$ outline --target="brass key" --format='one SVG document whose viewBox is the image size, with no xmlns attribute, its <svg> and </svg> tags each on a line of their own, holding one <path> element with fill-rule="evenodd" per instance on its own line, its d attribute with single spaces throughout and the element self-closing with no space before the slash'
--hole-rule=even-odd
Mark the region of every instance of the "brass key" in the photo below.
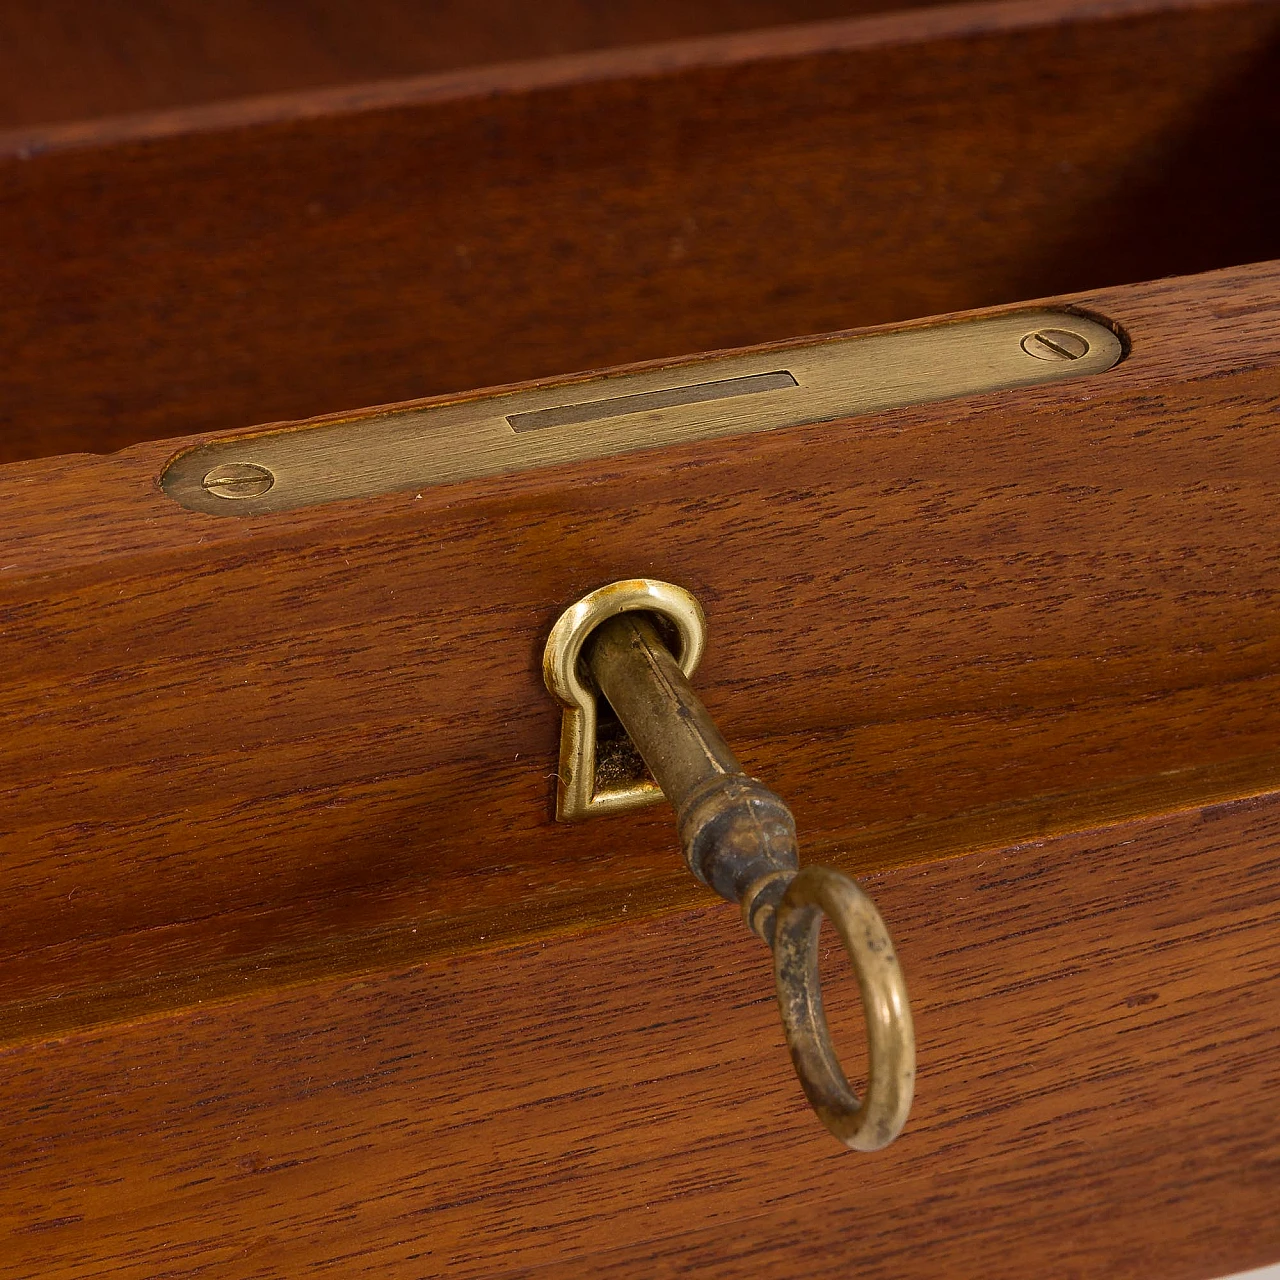
<svg viewBox="0 0 1280 1280">
<path fill-rule="evenodd" d="M 687 680 L 701 653 L 702 614 L 692 596 L 669 584 L 633 579 L 596 591 L 562 615 L 548 642 L 544 663 L 547 685 L 567 707 L 562 738 L 560 817 L 570 820 L 647 803 L 660 790 L 675 809 L 685 860 L 693 874 L 723 897 L 740 905 L 747 925 L 772 948 L 779 1008 L 794 1067 L 808 1100 L 829 1131 L 852 1149 L 877 1150 L 893 1140 L 905 1124 L 913 1096 L 915 1065 L 914 1034 L 905 985 L 887 929 L 873 903 L 848 876 L 819 865 L 799 870 L 795 822 L 783 800 L 745 773 Z M 866 1097 L 855 1097 L 832 1046 L 823 1009 L 818 962 L 819 929 L 824 915 L 832 921 L 854 965 L 866 1020 L 869 1064 Z M 598 715 L 589 683 L 604 697 L 657 783 L 600 786 L 595 764 Z M 664 620 L 676 641 L 676 654 L 658 628 Z"/>
</svg>

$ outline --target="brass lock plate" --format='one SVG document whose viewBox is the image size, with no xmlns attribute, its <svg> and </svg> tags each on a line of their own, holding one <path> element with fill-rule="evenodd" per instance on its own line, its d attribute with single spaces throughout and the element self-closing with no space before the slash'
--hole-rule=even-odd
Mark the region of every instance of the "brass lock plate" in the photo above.
<svg viewBox="0 0 1280 1280">
<path fill-rule="evenodd" d="M 644 371 L 587 376 L 505 393 L 472 393 L 443 401 L 210 441 L 173 458 L 160 479 L 164 492 L 187 509 L 219 515 L 251 516 L 678 444 L 821 422 L 957 397 L 1103 373 L 1123 355 L 1120 340 L 1104 323 L 1061 311 L 1035 310 L 804 343 L 682 362 Z"/>
</svg>

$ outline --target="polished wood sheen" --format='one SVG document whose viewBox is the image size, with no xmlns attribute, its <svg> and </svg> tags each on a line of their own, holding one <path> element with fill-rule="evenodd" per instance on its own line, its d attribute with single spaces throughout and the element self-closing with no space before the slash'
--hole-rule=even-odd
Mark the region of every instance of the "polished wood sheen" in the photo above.
<svg viewBox="0 0 1280 1280">
<path fill-rule="evenodd" d="M 6 1135 L 3 1274 L 53 1280 L 109 1274 L 127 1280 L 214 1273 L 232 1280 L 273 1280 L 318 1272 L 392 1280 L 446 1277 L 867 1277 L 871 1280 L 1092 1275 L 1160 1280 L 1202 1280 L 1280 1257 L 1280 1219 L 1275 1212 L 1280 1046 L 1280 801 L 1272 797 L 873 875 L 865 881 L 890 921 L 911 987 L 919 1039 L 919 1083 L 913 1117 L 897 1144 L 871 1157 L 844 1153 L 814 1121 L 789 1069 L 766 954 L 725 903 L 544 943 L 471 954 L 354 982 L 321 984 L 0 1052 Z M 856 1021 L 848 985 L 832 998 L 838 1015 Z"/>
<path fill-rule="evenodd" d="M 0 1280 L 664 1276 L 1202 1280 L 1280 1258 L 1280 544 L 1280 96 L 1280 5 L 1270 0 L 1003 0 L 878 13 L 876 0 L 705 0 L 657 3 L 157 0 L 111 7 L 0 0 L 0 998 Z M 855 874 L 880 906 L 904 965 L 920 1048 L 916 1105 L 900 1141 L 870 1157 L 842 1152 L 810 1114 L 788 1063 L 766 949 L 683 868 L 669 811 L 554 821 L 560 713 L 538 669 L 554 619 L 593 587 L 641 575 L 693 591 L 710 623 L 696 688 L 744 766 L 790 802 L 802 859 Z M 783 427 L 233 519 L 182 508 L 159 485 L 177 454 L 270 423 L 302 427 L 509 383 L 542 395 L 615 363 L 651 376 L 691 354 L 839 331 L 1026 310 L 1038 299 L 1106 323 L 1125 350 L 1107 373 Z M 854 986 L 834 944 L 822 968 L 841 1059 L 862 1061 Z"/>
<path fill-rule="evenodd" d="M 0 460 L 95 450 L 581 370 L 831 331 L 1280 257 L 1280 167 L 1260 162 L 1279 153 L 1280 8 L 1268 0 L 1024 0 L 864 17 L 159 112 L 12 131 L 0 137 Z"/>
<path fill-rule="evenodd" d="M 38 125 L 355 82 L 656 41 L 923 6 L 924 0 L 551 0 L 365 0 L 294 0 L 265 4 L 257 0 L 135 0 L 128 4 L 85 4 L 72 0 L 0 0 L 0 126 Z"/>
<path fill-rule="evenodd" d="M 3 1037 L 18 1039 L 230 993 L 560 931 L 697 902 L 663 813 L 625 815 L 567 829 L 552 818 L 560 711 L 541 683 L 540 654 L 555 617 L 589 589 L 637 574 L 675 582 L 699 596 L 710 624 L 697 690 L 745 765 L 789 800 L 800 826 L 802 857 L 858 873 L 1144 813 L 1267 791 L 1280 782 L 1274 670 L 1280 655 L 1271 524 L 1280 476 L 1273 426 L 1280 397 L 1280 267 L 1275 264 L 1060 299 L 1114 320 L 1130 342 L 1128 359 L 1104 375 L 916 408 L 235 521 L 182 510 L 155 483 L 180 441 L 147 444 L 114 456 L 37 460 L 0 471 L 0 577 L 6 648 L 1 750 L 7 815 L 0 875 Z"/>
</svg>

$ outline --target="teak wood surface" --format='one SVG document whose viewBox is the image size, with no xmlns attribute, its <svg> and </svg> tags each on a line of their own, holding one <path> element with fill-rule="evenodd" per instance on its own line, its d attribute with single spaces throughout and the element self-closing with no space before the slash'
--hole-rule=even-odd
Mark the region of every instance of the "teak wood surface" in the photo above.
<svg viewBox="0 0 1280 1280">
<path fill-rule="evenodd" d="M 852 16 L 861 13 L 924 7 L 926 0 L 608 0 L 541 0 L 536 6 L 521 0 L 374 0 L 294 0 L 266 5 L 253 0 L 139 0 L 127 5 L 84 5 L 72 0 L 0 0 L 0 127 L 43 126 L 52 121 L 81 121 L 104 116 L 179 108 L 200 103 L 423 74 L 575 52 Z"/>
<path fill-rule="evenodd" d="M 6 663 L 3 754 L 7 826 L 0 869 L 5 1039 L 21 1038 L 225 994 L 659 911 L 698 901 L 661 810 L 564 827 L 552 819 L 559 712 L 540 682 L 540 649 L 556 615 L 587 590 L 622 577 L 656 576 L 692 589 L 709 614 L 710 646 L 697 686 L 741 759 L 794 805 L 805 855 L 863 871 L 1276 787 L 1276 547 L 1269 533 L 1280 477 L 1273 426 L 1280 397 L 1280 266 L 1274 264 L 1063 299 L 1120 325 L 1131 352 L 1099 377 L 255 518 L 221 518 L 180 509 L 154 483 L 181 441 L 12 465 L 0 472 L 7 522 L 0 540 Z"/>
<path fill-rule="evenodd" d="M 913 1118 L 894 1146 L 871 1157 L 843 1152 L 814 1121 L 789 1070 L 764 951 L 725 903 L 537 944 L 445 959 L 370 979 L 281 992 L 0 1052 L 6 1133 L 1 1275 L 31 1277 L 218 1277 L 273 1280 L 320 1273 L 394 1280 L 427 1277 L 837 1277 L 1022 1280 L 1031 1275 L 1197 1280 L 1273 1261 L 1279 1253 L 1280 1045 L 1280 799 L 1270 797 L 868 876 L 912 985 L 921 1070 Z"/>
<path fill-rule="evenodd" d="M 599 1276 L 1105 1276 L 1199 1280 L 1280 1257 L 1280 936 L 1277 547 L 1280 278 L 1280 258 L 1280 168 L 1280 5 L 1262 0 L 1020 0 L 874 15 L 862 0 L 545 7 L 502 36 L 460 4 L 435 5 L 428 31 L 400 0 L 373 0 L 357 40 L 337 0 L 217 8 L 158 0 L 95 13 L 80 49 L 0 75 L 0 341 L 0 501 L 0 793 L 0 1097 L 7 1124 L 0 1192 L 0 1277 Z M 1027 300 L 1041 294 L 1115 325 L 1127 357 L 1099 377 L 243 520 L 183 511 L 155 483 L 180 448 L 262 422 L 682 353 Z M 806 1109 L 788 1066 L 763 948 L 685 872 L 663 810 L 564 827 L 552 821 L 558 718 L 537 667 L 556 614 L 589 588 L 640 573 L 690 587 L 708 610 L 711 646 L 696 685 L 742 760 L 794 804 L 803 856 L 857 873 L 877 899 L 903 956 L 921 1041 L 918 1104 L 903 1139 L 873 1158 L 842 1153 Z M 49 42 L 62 7 L 0 1 L 0 74 L 19 41 Z M 857 1024 L 852 984 L 828 955 L 841 1032 Z"/>
<path fill-rule="evenodd" d="M 1271 0 L 1024 0 L 887 14 L 438 73 L 422 77 L 16 130 L 0 135 L 0 461 L 181 436 L 643 360 L 876 324 L 1280 257 L 1280 167 L 1262 160 L 1280 153 L 1280 7 Z"/>
</svg>

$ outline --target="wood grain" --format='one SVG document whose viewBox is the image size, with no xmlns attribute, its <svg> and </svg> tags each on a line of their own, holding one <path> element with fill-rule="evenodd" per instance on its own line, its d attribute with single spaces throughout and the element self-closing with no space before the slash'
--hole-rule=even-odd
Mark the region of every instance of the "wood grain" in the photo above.
<svg viewBox="0 0 1280 1280">
<path fill-rule="evenodd" d="M 1062 0 L 957 6 L 733 35 L 740 25 L 826 15 L 826 0 L 600 6 L 557 0 L 497 29 L 506 0 L 480 6 L 331 3 L 105 6 L 55 38 L 70 9 L 0 1 L 0 117 L 39 124 L 0 136 L 1 458 L 0 535 L 0 927 L 1 1277 L 554 1276 L 1105 1276 L 1192 1280 L 1275 1260 L 1280 1070 L 1280 637 L 1273 518 L 1280 492 L 1280 263 L 1230 265 L 1280 254 L 1277 97 L 1280 6 L 1260 0 Z M 1070 290 L 1062 302 L 1113 322 L 1128 358 L 1097 378 L 238 521 L 182 511 L 156 488 L 172 453 L 229 426 Z M 842 1154 L 808 1114 L 787 1066 L 764 950 L 684 873 L 663 811 L 564 828 L 551 821 L 558 717 L 537 676 L 541 642 L 558 611 L 588 588 L 637 572 L 680 581 L 707 605 L 713 643 L 698 686 L 744 762 L 794 802 L 806 857 L 857 872 L 876 896 L 903 953 L 920 1031 L 921 1090 L 908 1134 L 878 1158 Z M 830 1005 L 853 1026 L 853 983 L 829 953 Z M 555 47 L 564 58 L 449 71 Z M 1208 275 L 1111 288 L 1140 277 L 1232 265 Z M 644 49 L 610 45 L 709 32 Z"/>
<path fill-rule="evenodd" d="M 553 942 L 460 957 L 357 982 L 323 984 L 0 1052 L 6 1171 L 0 1205 L 4 1277 L 292 1277 L 318 1271 L 379 1278 L 444 1276 L 866 1276 L 869 1280 L 1094 1275 L 1130 1280 L 1196 1280 L 1276 1260 L 1280 1245 L 1275 1203 L 1280 1075 L 1280 797 L 1258 800 L 869 876 L 868 884 L 892 926 L 911 986 L 920 1041 L 920 1083 L 913 1118 L 899 1142 L 872 1158 L 844 1153 L 808 1114 L 787 1062 L 764 952 L 725 904 Z M 832 989 L 841 1013 L 853 1017 L 849 982 Z"/>
<path fill-rule="evenodd" d="M 23 130 L 0 137 L 0 347 L 0 459 L 115 449 L 127 444 L 720 347 L 730 347 L 1280 257 L 1280 169 L 1258 161 L 1280 151 L 1278 8 L 1266 0 L 1029 0 L 925 10 L 628 49 L 128 118 Z"/>
<path fill-rule="evenodd" d="M 863 12 L 916 7 L 924 0 L 629 0 L 545 0 L 534 6 L 510 0 L 434 0 L 429 5 L 408 0 L 294 0 L 266 5 L 245 0 L 138 0 L 128 5 L 83 5 L 71 0 L 5 0 L 0 5 L 0 128 L 185 106 L 201 102 L 415 74 L 510 60 L 847 16 Z"/>
<path fill-rule="evenodd" d="M 567 828 L 551 821 L 558 718 L 537 669 L 554 616 L 588 588 L 643 573 L 689 586 L 709 610 L 711 643 L 698 688 L 742 760 L 794 803 L 805 856 L 863 871 L 1276 788 L 1276 550 L 1268 534 L 1280 480 L 1273 426 L 1280 395 L 1280 267 L 1272 265 L 1067 298 L 1122 325 L 1132 346 L 1126 362 L 1098 378 L 237 522 L 181 510 L 154 487 L 177 442 L 147 444 L 110 458 L 65 458 L 14 465 L 0 472 L 7 519 L 0 541 L 5 660 L 0 921 L 5 973 L 3 1036 L 14 1039 L 243 991 L 558 932 L 698 902 L 662 811 Z"/>
</svg>

